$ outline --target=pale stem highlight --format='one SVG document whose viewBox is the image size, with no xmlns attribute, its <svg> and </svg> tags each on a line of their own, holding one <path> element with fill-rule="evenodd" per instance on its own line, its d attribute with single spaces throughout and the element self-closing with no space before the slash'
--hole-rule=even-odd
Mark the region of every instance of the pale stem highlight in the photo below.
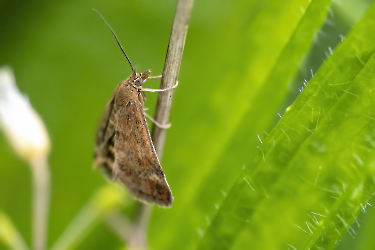
<svg viewBox="0 0 375 250">
<path fill-rule="evenodd" d="M 7 67 L 0 67 L 0 126 L 9 142 L 19 157 L 25 160 L 30 164 L 33 178 L 32 185 L 33 183 L 33 212 L 32 216 L 33 226 L 33 249 L 38 250 L 42 250 L 46 249 L 46 245 L 49 203 L 49 171 L 47 161 L 47 157 L 50 150 L 50 141 L 47 130 L 41 118 L 31 105 L 29 101 L 18 89 L 16 85 L 15 77 L 11 69 Z"/>
<path fill-rule="evenodd" d="M 50 175 L 47 161 L 46 157 L 32 159 L 30 163 L 31 165 L 33 181 L 33 232 L 33 249 L 40 250 L 46 249 L 47 227 L 48 222 L 49 206 L 49 197 Z"/>
</svg>

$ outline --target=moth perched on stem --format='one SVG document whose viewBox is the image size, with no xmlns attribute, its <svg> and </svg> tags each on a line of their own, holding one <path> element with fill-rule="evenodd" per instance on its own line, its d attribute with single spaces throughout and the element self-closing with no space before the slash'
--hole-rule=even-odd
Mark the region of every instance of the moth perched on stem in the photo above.
<svg viewBox="0 0 375 250">
<path fill-rule="evenodd" d="M 167 182 L 155 150 L 146 121 L 144 111 L 145 91 L 153 92 L 170 90 L 176 87 L 177 83 L 172 88 L 155 90 L 142 88 L 142 84 L 150 77 L 151 71 L 148 70 L 140 74 L 137 74 L 130 61 L 119 42 L 113 30 L 101 15 L 96 11 L 110 29 L 127 60 L 132 70 L 132 74 L 118 85 L 112 97 L 107 105 L 105 113 L 97 135 L 94 165 L 97 168 L 102 168 L 110 178 L 120 180 L 137 199 L 143 202 L 151 202 L 163 207 L 170 207 L 172 204 L 173 197 L 169 186 Z M 157 123 L 154 123 L 159 126 L 163 126 Z"/>
</svg>

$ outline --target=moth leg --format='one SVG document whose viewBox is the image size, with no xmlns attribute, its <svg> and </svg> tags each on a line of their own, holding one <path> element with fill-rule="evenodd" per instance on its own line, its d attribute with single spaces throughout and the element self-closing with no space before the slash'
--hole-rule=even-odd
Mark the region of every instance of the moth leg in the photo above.
<svg viewBox="0 0 375 250">
<path fill-rule="evenodd" d="M 156 78 L 161 78 L 163 76 L 161 75 L 157 76 L 150 76 L 147 78 L 151 79 Z"/>
<path fill-rule="evenodd" d="M 118 177 L 119 168 L 115 166 L 118 166 L 117 161 L 117 159 L 116 159 L 113 166 L 112 175 L 112 181 L 116 181 Z"/>
<path fill-rule="evenodd" d="M 143 81 L 143 83 L 147 81 L 147 79 L 151 79 L 160 78 L 163 76 L 161 75 L 157 76 L 150 76 Z"/>
<path fill-rule="evenodd" d="M 144 108 L 144 111 L 148 110 L 150 108 Z"/>
<path fill-rule="evenodd" d="M 178 85 L 178 80 L 175 85 L 171 87 L 163 89 L 152 89 L 144 88 L 140 89 L 143 91 L 152 92 L 164 92 L 164 91 L 173 89 L 177 87 Z"/>
<path fill-rule="evenodd" d="M 160 128 L 165 129 L 167 129 L 171 127 L 171 123 L 170 123 L 163 125 L 158 122 L 151 117 L 151 116 L 146 113 L 144 113 L 146 117 L 150 119 L 154 124 Z"/>
</svg>

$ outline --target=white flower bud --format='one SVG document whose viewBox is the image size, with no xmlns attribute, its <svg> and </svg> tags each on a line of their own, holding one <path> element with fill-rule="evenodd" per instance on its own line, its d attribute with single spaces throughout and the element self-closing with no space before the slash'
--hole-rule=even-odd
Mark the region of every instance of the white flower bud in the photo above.
<svg viewBox="0 0 375 250">
<path fill-rule="evenodd" d="M 28 100 L 17 88 L 14 75 L 11 69 L 6 67 L 0 68 L 0 128 L 3 130 L 6 137 L 18 155 L 25 160 L 30 161 L 42 157 L 46 157 L 50 149 L 50 143 L 47 131 L 40 117 L 32 107 Z"/>
</svg>

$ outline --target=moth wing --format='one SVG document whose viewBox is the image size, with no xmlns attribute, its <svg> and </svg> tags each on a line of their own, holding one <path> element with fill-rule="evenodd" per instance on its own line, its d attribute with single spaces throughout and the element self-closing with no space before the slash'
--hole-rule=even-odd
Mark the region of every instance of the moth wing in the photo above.
<svg viewBox="0 0 375 250">
<path fill-rule="evenodd" d="M 114 97 L 112 97 L 107 104 L 105 110 L 103 117 L 101 121 L 100 127 L 97 134 L 97 144 L 105 143 L 106 141 L 106 137 L 108 137 L 108 133 L 113 134 L 114 132 L 114 126 L 111 126 L 110 118 L 112 114 L 114 103 Z"/>
<path fill-rule="evenodd" d="M 114 155 L 114 137 L 115 127 L 113 119 L 111 119 L 113 110 L 114 102 L 114 98 L 113 96 L 107 104 L 97 135 L 96 140 L 96 144 L 94 156 L 94 165 L 93 163 L 94 168 L 101 168 L 106 174 L 110 178 L 112 178 L 113 171 Z"/>
<path fill-rule="evenodd" d="M 143 104 L 136 99 L 134 99 L 122 108 L 123 110 L 119 114 L 115 128 L 114 139 L 115 160 L 114 165 L 114 176 L 123 182 L 131 193 L 141 201 L 152 202 L 164 207 L 171 207 L 173 198 L 171 191 L 165 177 L 154 148 L 143 111 Z"/>
</svg>

